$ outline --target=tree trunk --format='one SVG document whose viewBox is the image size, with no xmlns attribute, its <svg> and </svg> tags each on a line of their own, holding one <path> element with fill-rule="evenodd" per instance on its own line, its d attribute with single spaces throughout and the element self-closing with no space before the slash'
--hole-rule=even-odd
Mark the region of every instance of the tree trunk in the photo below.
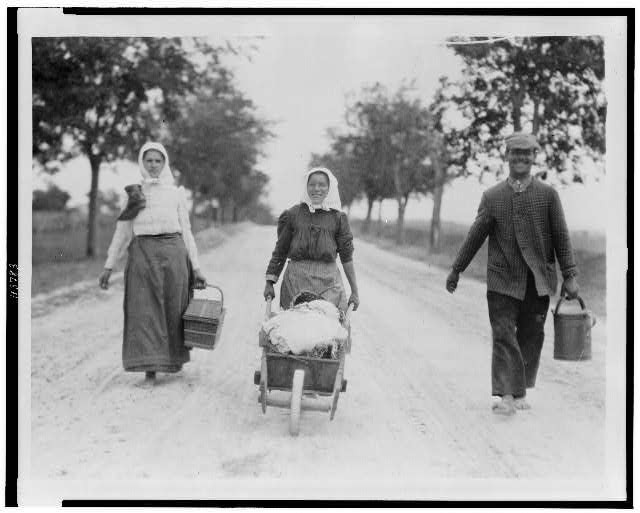
<svg viewBox="0 0 640 513">
<path fill-rule="evenodd" d="M 514 132 L 518 132 L 521 131 L 521 104 L 518 102 L 516 97 L 514 95 L 513 106 L 513 120 Z"/>
<path fill-rule="evenodd" d="M 368 233 L 370 228 L 371 220 L 371 214 L 374 202 L 374 198 L 367 196 L 367 214 L 362 229 L 363 233 Z"/>
<path fill-rule="evenodd" d="M 233 223 L 237 223 L 238 221 L 238 208 L 236 204 L 234 203 L 233 202 L 232 209 L 232 221 Z"/>
<path fill-rule="evenodd" d="M 440 248 L 441 223 L 440 214 L 443 192 L 443 185 L 441 184 L 436 186 L 434 193 L 434 200 L 430 233 L 430 252 L 435 253 L 439 252 Z"/>
<path fill-rule="evenodd" d="M 407 201 L 402 197 L 398 199 L 398 215 L 396 227 L 396 241 L 397 245 L 403 245 L 405 241 L 404 224 L 404 218 Z"/>
<path fill-rule="evenodd" d="M 88 216 L 88 228 L 87 237 L 86 256 L 89 258 L 96 257 L 97 220 L 98 208 L 97 208 L 99 184 L 99 170 L 102 157 L 93 155 L 89 152 L 89 157 L 91 168 L 91 183 L 89 195 Z"/>
<path fill-rule="evenodd" d="M 219 204 L 218 202 L 218 206 L 212 207 L 212 212 L 213 224 L 217 226 L 219 222 L 220 208 Z"/>
<path fill-rule="evenodd" d="M 396 226 L 396 242 L 399 246 L 404 244 L 404 214 L 406 205 L 406 201 L 403 201 L 405 196 L 402 191 L 400 176 L 400 171 L 397 164 L 393 170 L 393 179 L 395 190 L 396 199 L 398 204 L 398 214 Z"/>
<path fill-rule="evenodd" d="M 213 225 L 217 227 L 221 213 L 221 208 L 222 202 L 217 198 L 208 198 L 208 203 L 211 214 L 211 220 Z"/>
<path fill-rule="evenodd" d="M 379 239 L 382 235 L 382 219 L 381 215 L 383 199 L 382 198 L 379 200 L 378 209 L 377 232 L 377 236 Z"/>
<path fill-rule="evenodd" d="M 441 221 L 440 214 L 442 201 L 444 182 L 444 176 L 443 167 L 439 161 L 434 159 L 435 181 L 435 188 L 433 194 L 433 201 L 434 201 L 432 214 L 430 234 L 430 253 L 437 253 L 440 249 Z"/>
<path fill-rule="evenodd" d="M 537 135 L 539 129 L 540 119 L 539 106 L 540 108 L 540 101 L 537 97 L 534 101 L 534 109 L 532 125 L 532 133 L 533 135 Z"/>
<path fill-rule="evenodd" d="M 514 78 L 512 85 L 511 97 L 512 99 L 512 114 L 513 120 L 514 132 L 518 132 L 522 130 L 521 121 L 521 111 L 524 99 L 524 87 L 521 81 Z"/>
</svg>

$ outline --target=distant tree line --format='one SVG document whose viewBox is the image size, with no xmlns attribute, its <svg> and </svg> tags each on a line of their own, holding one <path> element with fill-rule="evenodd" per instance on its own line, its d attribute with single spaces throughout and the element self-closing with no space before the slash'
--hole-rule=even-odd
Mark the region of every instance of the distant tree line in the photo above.
<svg viewBox="0 0 640 513">
<path fill-rule="evenodd" d="M 33 190 L 32 210 L 37 211 L 61 211 L 66 209 L 67 202 L 70 198 L 69 193 L 52 184 L 45 190 Z"/>
<path fill-rule="evenodd" d="M 554 185 L 584 181 L 591 172 L 597 180 L 604 172 L 606 101 L 602 87 L 604 75 L 604 52 L 602 39 L 597 37 L 547 37 L 502 39 L 492 42 L 488 38 L 474 37 L 448 40 L 453 52 L 461 57 L 464 64 L 462 80 L 454 82 L 443 76 L 433 98 L 426 104 L 412 94 L 410 85 L 404 85 L 392 94 L 379 84 L 364 87 L 356 100 L 348 102 L 345 114 L 347 130 L 342 133 L 330 129 L 330 149 L 324 154 L 314 154 L 310 160 L 313 165 L 326 164 L 334 170 L 340 182 L 342 202 L 348 207 L 355 201 L 365 200 L 368 208 L 362 230 L 370 230 L 373 206 L 387 199 L 394 199 L 398 206 L 396 242 L 401 245 L 404 240 L 404 215 L 411 196 L 428 195 L 433 199 L 430 236 L 430 251 L 438 251 L 440 246 L 440 217 L 444 188 L 448 181 L 458 176 L 492 174 L 499 178 L 504 175 L 503 148 L 504 137 L 514 131 L 525 130 L 536 135 L 542 147 L 536 167 L 538 177 Z"/>
<path fill-rule="evenodd" d="M 138 150 L 146 140 L 160 140 L 168 146 L 173 167 L 179 172 L 178 182 L 193 192 L 194 207 L 201 202 L 217 200 L 223 212 L 230 211 L 230 218 L 238 218 L 241 209 L 265 210 L 260 204 L 260 196 L 267 182 L 267 176 L 255 168 L 261 145 L 270 135 L 267 122 L 256 115 L 254 105 L 234 85 L 232 73 L 221 63 L 221 57 L 228 52 L 239 54 L 251 51 L 252 47 L 236 48 L 229 44 L 214 46 L 200 39 L 123 37 L 119 38 L 67 37 L 63 38 L 32 38 L 33 131 L 33 157 L 50 172 L 56 172 L 60 162 L 79 155 L 89 158 L 91 177 L 86 255 L 95 256 L 100 165 L 122 158 L 136 159 Z"/>
</svg>

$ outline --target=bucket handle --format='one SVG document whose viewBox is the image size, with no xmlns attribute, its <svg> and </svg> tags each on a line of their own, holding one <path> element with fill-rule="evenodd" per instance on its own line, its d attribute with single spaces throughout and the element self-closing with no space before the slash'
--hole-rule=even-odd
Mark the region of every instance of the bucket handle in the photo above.
<svg viewBox="0 0 640 513">
<path fill-rule="evenodd" d="M 556 306 L 554 314 L 558 314 L 559 309 L 561 304 L 566 298 L 563 296 L 561 296 Z M 576 296 L 578 297 L 576 298 L 579 302 L 581 306 L 581 308 L 584 312 L 586 309 L 585 304 L 583 300 L 580 296 Z M 591 312 L 590 316 L 592 321 L 592 326 L 595 326 L 596 322 L 596 317 Z"/>
<path fill-rule="evenodd" d="M 559 310 L 561 304 L 565 299 L 570 300 L 565 297 L 563 296 L 562 295 L 556 305 L 555 312 L 557 314 Z M 583 300 L 580 296 L 576 296 L 578 297 L 576 298 L 579 302 L 583 311 L 586 310 L 585 304 Z"/>
<path fill-rule="evenodd" d="M 215 285 L 209 284 L 207 284 L 206 287 L 215 289 L 219 292 L 221 299 L 221 306 L 224 307 L 224 294 L 221 288 Z M 194 289 L 194 297 L 195 295 L 195 291 L 198 290 L 202 290 L 200 289 Z"/>
</svg>

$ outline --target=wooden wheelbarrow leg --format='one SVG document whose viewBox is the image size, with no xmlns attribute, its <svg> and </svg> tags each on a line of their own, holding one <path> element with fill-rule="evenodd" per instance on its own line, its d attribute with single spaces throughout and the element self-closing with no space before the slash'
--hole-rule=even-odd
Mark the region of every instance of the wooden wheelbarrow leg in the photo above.
<svg viewBox="0 0 640 513">
<path fill-rule="evenodd" d="M 349 304 L 345 316 L 345 321 L 348 331 L 348 335 L 347 340 L 343 347 L 340 348 L 340 361 L 334 384 L 332 406 L 330 414 L 330 420 L 333 420 L 337 406 L 339 395 L 343 387 L 343 382 L 344 372 L 346 353 L 350 353 L 351 349 L 351 332 L 350 317 L 353 311 L 353 304 Z"/>
<path fill-rule="evenodd" d="M 330 420 L 333 420 L 337 406 L 338 401 L 340 392 L 342 388 L 343 377 L 344 373 L 345 359 L 345 350 L 340 348 L 340 361 L 335 380 L 334 384 L 332 405 L 330 413 Z"/>
<path fill-rule="evenodd" d="M 259 401 L 261 404 L 263 414 L 266 413 L 267 405 L 268 383 L 267 360 L 267 335 L 260 329 L 259 336 L 259 346 L 263 348 L 261 360 L 259 394 Z M 271 308 L 272 298 L 268 298 L 266 302 L 265 320 L 268 320 L 271 316 Z"/>
</svg>

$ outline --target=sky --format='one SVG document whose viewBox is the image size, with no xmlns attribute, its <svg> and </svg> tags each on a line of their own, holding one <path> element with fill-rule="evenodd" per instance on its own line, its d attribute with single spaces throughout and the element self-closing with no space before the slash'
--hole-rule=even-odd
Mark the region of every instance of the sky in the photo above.
<svg viewBox="0 0 640 513">
<path fill-rule="evenodd" d="M 258 105 L 263 116 L 277 122 L 272 129 L 277 135 L 265 148 L 267 156 L 260 164 L 261 169 L 272 177 L 268 198 L 275 211 L 282 211 L 300 198 L 298 178 L 307 168 L 312 151 L 319 153 L 328 150 L 327 128 L 343 128 L 347 95 L 357 95 L 364 85 L 380 82 L 393 92 L 405 81 L 415 80 L 415 95 L 428 105 L 437 87 L 439 76 L 446 75 L 456 79 L 460 74 L 460 61 L 443 43 L 443 38 L 415 20 L 403 17 L 392 22 L 376 17 L 354 21 L 346 17 L 338 19 L 326 17 L 319 20 L 315 17 L 292 20 L 288 23 L 266 23 L 257 29 L 264 38 L 251 62 L 235 59 L 229 62 L 235 72 L 238 85 Z"/>
</svg>

